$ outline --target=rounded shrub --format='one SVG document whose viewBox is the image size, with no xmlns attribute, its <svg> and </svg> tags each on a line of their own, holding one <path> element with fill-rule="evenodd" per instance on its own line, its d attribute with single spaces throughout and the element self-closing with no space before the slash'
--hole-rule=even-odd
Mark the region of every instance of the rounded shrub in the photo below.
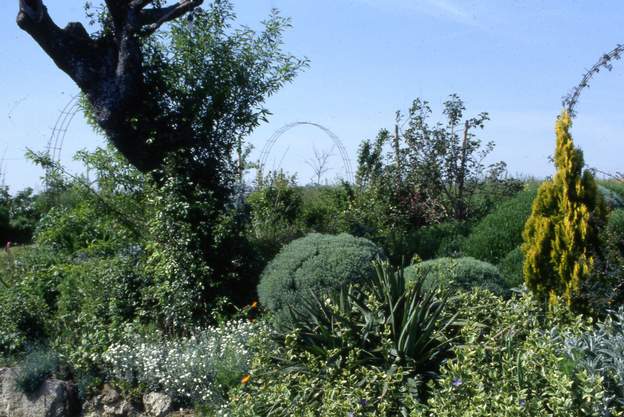
<svg viewBox="0 0 624 417">
<path fill-rule="evenodd" d="M 534 184 L 503 203 L 494 211 L 487 216 L 474 227 L 470 235 L 463 242 L 462 251 L 464 255 L 497 264 L 512 250 L 523 242 L 522 233 L 525 224 L 531 213 L 532 204 L 537 194 L 537 189 Z"/>
<path fill-rule="evenodd" d="M 363 238 L 357 238 L 347 234 L 333 235 L 324 235 L 315 233 L 296 240 L 285 246 L 267 266 L 261 276 L 258 292 L 260 303 L 273 312 L 287 315 L 289 307 L 293 308 L 304 303 L 309 303 L 312 293 L 318 295 L 341 287 L 350 283 L 371 278 L 374 273 L 373 260 L 382 256 L 381 250 L 372 242 Z"/>
<path fill-rule="evenodd" d="M 409 282 L 423 279 L 423 284 L 426 288 L 439 287 L 445 289 L 453 289 L 470 290 L 475 287 L 484 288 L 489 290 L 497 294 L 503 294 L 508 288 L 497 267 L 491 264 L 469 257 L 461 258 L 440 258 L 419 263 L 405 268 L 404 273 L 405 279 Z"/>
</svg>

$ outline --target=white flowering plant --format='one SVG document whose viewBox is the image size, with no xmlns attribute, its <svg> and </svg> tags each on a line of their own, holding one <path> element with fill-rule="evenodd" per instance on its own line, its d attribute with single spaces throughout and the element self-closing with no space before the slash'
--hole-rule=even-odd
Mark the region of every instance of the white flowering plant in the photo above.
<svg viewBox="0 0 624 417">
<path fill-rule="evenodd" d="M 150 337 L 128 335 L 123 342 L 112 345 L 104 355 L 105 364 L 112 379 L 135 385 L 140 385 L 150 390 L 165 393 L 181 404 L 212 404 L 216 406 L 225 402 L 229 388 L 240 384 L 242 379 L 248 374 L 252 356 L 260 345 L 268 340 L 269 327 L 263 322 L 252 322 L 245 320 L 229 321 L 220 326 L 197 329 L 191 336 L 171 339 L 160 334 Z"/>
</svg>

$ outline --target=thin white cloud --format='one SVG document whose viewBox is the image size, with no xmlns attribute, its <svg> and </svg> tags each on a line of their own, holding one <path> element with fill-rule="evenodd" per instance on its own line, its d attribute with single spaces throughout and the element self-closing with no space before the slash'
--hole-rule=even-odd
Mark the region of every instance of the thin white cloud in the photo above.
<svg viewBox="0 0 624 417">
<path fill-rule="evenodd" d="M 474 15 L 458 5 L 455 1 L 449 0 L 355 0 L 367 4 L 371 6 L 384 9 L 405 10 L 412 12 L 425 14 L 429 16 L 441 19 L 448 20 L 468 26 L 475 27 L 481 27 Z"/>
</svg>

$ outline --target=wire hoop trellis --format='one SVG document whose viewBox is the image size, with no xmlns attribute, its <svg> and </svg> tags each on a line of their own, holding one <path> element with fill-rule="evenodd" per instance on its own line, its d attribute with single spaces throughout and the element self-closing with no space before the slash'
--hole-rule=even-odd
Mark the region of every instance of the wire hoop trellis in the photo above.
<svg viewBox="0 0 624 417">
<path fill-rule="evenodd" d="M 260 159 L 260 168 L 263 169 L 266 165 L 269 156 L 273 147 L 280 138 L 282 136 L 288 131 L 299 126 L 306 125 L 315 127 L 323 131 L 333 142 L 340 154 L 343 164 L 347 181 L 353 183 L 354 179 L 353 171 L 350 158 L 347 150 L 338 136 L 329 129 L 322 125 L 317 123 L 303 121 L 288 124 L 275 131 L 265 144 L 261 152 Z"/>
<path fill-rule="evenodd" d="M 62 150 L 65 139 L 70 126 L 77 113 L 80 111 L 80 105 L 79 94 L 72 96 L 72 97 L 61 111 L 55 123 L 48 141 L 46 153 L 47 156 L 52 163 L 60 163 Z M 48 167 L 46 171 L 46 178 L 45 185 L 47 189 L 50 171 Z"/>
</svg>

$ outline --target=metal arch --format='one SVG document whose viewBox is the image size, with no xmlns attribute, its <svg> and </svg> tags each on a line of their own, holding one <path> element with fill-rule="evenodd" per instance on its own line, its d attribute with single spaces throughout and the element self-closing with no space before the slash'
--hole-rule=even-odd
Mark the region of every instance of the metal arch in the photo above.
<svg viewBox="0 0 624 417">
<path fill-rule="evenodd" d="M 51 136 L 48 141 L 47 152 L 48 157 L 54 162 L 60 162 L 62 148 L 71 123 L 76 115 L 80 110 L 79 95 L 75 94 L 69 101 L 62 110 L 58 117 L 52 130 Z"/>
<path fill-rule="evenodd" d="M 295 127 L 303 125 L 309 125 L 321 129 L 333 142 L 337 148 L 341 156 L 348 181 L 350 182 L 354 182 L 354 177 L 350 157 L 345 147 L 336 134 L 335 134 L 329 129 L 317 123 L 303 121 L 305 122 L 294 122 L 286 125 L 275 131 L 272 136 L 268 139 L 263 148 L 260 157 L 260 166 L 264 167 L 273 147 L 280 137 L 288 131 Z"/>
</svg>

